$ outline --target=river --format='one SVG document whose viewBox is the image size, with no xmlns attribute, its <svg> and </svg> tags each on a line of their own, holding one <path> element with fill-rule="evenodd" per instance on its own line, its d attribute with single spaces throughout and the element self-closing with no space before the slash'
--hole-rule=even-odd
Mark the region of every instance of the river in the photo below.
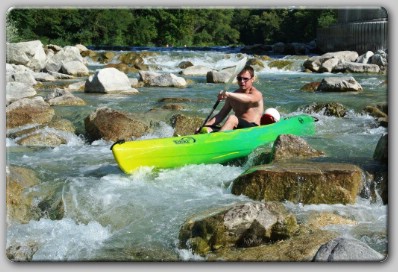
<svg viewBox="0 0 398 272">
<path fill-rule="evenodd" d="M 216 95 L 223 85 L 206 83 L 206 76 L 187 76 L 191 83 L 185 88 L 169 88 L 147 87 L 138 88 L 139 94 L 127 96 L 121 95 L 87 94 L 83 92 L 73 93 L 87 102 L 87 106 L 55 106 L 56 113 L 73 122 L 79 135 L 67 134 L 68 143 L 54 148 L 30 148 L 17 145 L 14 139 L 6 139 L 7 163 L 35 169 L 42 182 L 39 189 L 45 191 L 55 187 L 61 195 L 64 205 L 65 217 L 60 220 L 43 219 L 25 224 L 13 224 L 6 227 L 7 246 L 14 244 L 26 245 L 33 242 L 39 246 L 32 261 L 95 261 L 102 260 L 125 261 L 155 261 L 159 260 L 198 261 L 204 260 L 186 250 L 181 250 L 177 247 L 179 229 L 187 218 L 204 210 L 250 200 L 242 196 L 235 196 L 230 193 L 230 182 L 251 166 L 249 161 L 242 165 L 189 165 L 175 169 L 154 170 L 150 168 L 143 168 L 128 176 L 118 168 L 110 150 L 111 143 L 103 140 L 88 143 L 83 136 L 84 128 L 84 118 L 100 106 L 135 113 L 142 118 L 160 120 L 154 130 L 142 138 L 168 137 L 173 135 L 173 129 L 167 121 L 176 112 L 166 111 L 149 111 L 160 106 L 159 99 L 167 97 L 184 97 L 192 100 L 183 103 L 182 114 L 196 114 L 204 118 L 209 114 L 216 99 Z M 257 79 L 254 84 L 263 94 L 266 107 L 276 107 L 283 117 L 303 113 L 303 107 L 314 102 L 340 102 L 350 111 L 342 118 L 326 116 L 321 113 L 312 114 L 320 120 L 316 124 L 316 135 L 303 138 L 313 147 L 324 151 L 328 160 L 348 162 L 361 165 L 372 164 L 372 158 L 377 142 L 387 129 L 378 125 L 374 118 L 361 112 L 364 106 L 388 102 L 386 75 L 376 74 L 351 74 L 365 89 L 360 93 L 314 93 L 304 92 L 299 89 L 307 83 L 320 80 L 325 77 L 346 75 L 318 74 L 301 72 L 302 56 L 272 56 L 294 61 L 294 65 L 288 69 L 269 68 L 268 61 L 263 61 L 264 68 L 256 72 Z M 329 228 L 339 231 L 344 237 L 353 237 L 361 240 L 380 253 L 386 254 L 388 245 L 388 206 L 382 204 L 380 199 L 373 201 L 359 197 L 354 205 L 308 205 L 285 203 L 288 208 L 298 216 L 315 211 L 328 211 L 346 216 L 356 221 L 357 225 L 335 225 Z M 234 65 L 241 56 L 236 49 L 219 48 L 211 50 L 198 50 L 178 49 L 156 50 L 157 55 L 145 57 L 145 63 L 160 72 L 171 72 L 177 74 L 180 70 L 177 66 L 182 60 L 189 60 L 196 65 L 204 65 L 218 69 Z M 89 61 L 89 68 L 93 71 L 102 67 L 100 63 Z M 128 77 L 138 77 L 138 74 L 129 74 Z M 50 89 L 38 95 L 45 95 Z"/>
</svg>

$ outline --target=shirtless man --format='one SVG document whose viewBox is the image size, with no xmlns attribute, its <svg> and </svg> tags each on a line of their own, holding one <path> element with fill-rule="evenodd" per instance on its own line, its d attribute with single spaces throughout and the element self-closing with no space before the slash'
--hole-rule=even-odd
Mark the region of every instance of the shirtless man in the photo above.
<svg viewBox="0 0 398 272">
<path fill-rule="evenodd" d="M 220 131 L 258 126 L 260 124 L 260 120 L 264 110 L 263 107 L 263 97 L 261 92 L 259 91 L 252 85 L 254 80 L 254 71 L 251 66 L 247 66 L 238 74 L 237 79 L 239 88 L 233 92 L 221 91 L 218 95 L 218 100 L 225 100 L 225 103 L 222 109 L 204 125 L 209 133 L 210 132 L 227 117 L 231 110 L 233 110 L 235 114 L 233 115 L 229 115 L 227 119 L 220 129 Z"/>
</svg>

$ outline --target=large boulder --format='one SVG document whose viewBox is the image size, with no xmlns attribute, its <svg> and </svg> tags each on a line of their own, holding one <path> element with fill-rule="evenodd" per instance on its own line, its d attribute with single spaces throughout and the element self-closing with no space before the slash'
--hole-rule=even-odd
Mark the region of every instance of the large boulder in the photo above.
<svg viewBox="0 0 398 272">
<path fill-rule="evenodd" d="M 304 139 L 298 136 L 294 135 L 288 135 L 284 134 L 278 136 L 274 143 L 271 156 L 274 161 L 280 161 L 292 159 L 309 158 L 323 156 L 324 152 L 317 150 L 313 149 Z"/>
<path fill-rule="evenodd" d="M 45 67 L 46 63 L 46 55 L 42 43 L 39 39 L 34 41 L 23 42 L 15 43 L 7 43 L 7 47 L 6 62 L 8 63 L 27 66 L 34 71 L 41 71 Z"/>
<path fill-rule="evenodd" d="M 127 140 L 143 136 L 147 132 L 149 131 L 149 126 L 141 121 L 137 120 L 128 114 L 119 111 L 104 107 L 101 107 L 91 114 L 85 118 L 84 122 L 86 131 L 90 140 L 97 140 L 103 138 L 104 140 L 115 141 L 122 139 Z"/>
<path fill-rule="evenodd" d="M 129 79 L 125 73 L 121 72 L 115 68 L 111 67 L 112 68 L 107 68 L 101 69 L 87 79 L 85 85 L 85 92 L 90 93 L 118 93 L 127 91 L 138 92 L 138 91 L 131 87 Z"/>
<path fill-rule="evenodd" d="M 363 91 L 363 89 L 361 85 L 352 77 L 327 77 L 329 78 L 324 78 L 321 82 L 316 91 L 321 92 L 359 92 Z"/>
<path fill-rule="evenodd" d="M 369 261 L 380 262 L 385 260 L 386 256 L 376 251 L 363 242 L 359 240 L 350 238 L 338 237 L 321 246 L 316 255 L 313 261 L 320 262 L 341 262 L 346 261 L 354 262 L 362 261 L 371 262 Z"/>
<path fill-rule="evenodd" d="M 247 170 L 233 181 L 231 192 L 236 195 L 245 195 L 254 200 L 265 201 L 290 201 L 294 203 L 313 204 L 354 204 L 363 186 L 364 180 L 364 171 L 355 165 L 342 163 L 324 163 L 320 162 L 300 163 L 283 163 L 279 162 L 266 165 L 255 166 Z"/>
<path fill-rule="evenodd" d="M 35 89 L 31 86 L 25 83 L 19 82 L 7 82 L 6 87 L 6 103 L 7 105 L 20 99 L 25 98 L 32 97 L 36 95 L 37 93 Z"/>
<path fill-rule="evenodd" d="M 55 114 L 54 109 L 51 108 L 49 104 L 44 101 L 43 97 L 39 96 L 36 96 L 32 98 L 24 98 L 16 101 L 12 103 L 6 107 L 6 125 L 7 129 L 15 128 L 20 126 L 27 125 L 38 125 L 50 122 Z"/>
<path fill-rule="evenodd" d="M 78 48 L 73 46 L 66 46 L 59 51 L 54 54 L 49 54 L 47 58 L 47 62 L 45 68 L 46 72 L 61 72 L 62 70 L 63 65 L 67 64 L 69 62 L 77 61 L 81 63 L 85 63 L 83 58 L 80 54 L 80 52 Z"/>
<path fill-rule="evenodd" d="M 282 240 L 287 239 L 297 231 L 298 225 L 295 217 L 285 209 L 282 203 L 272 202 L 264 203 L 249 202 L 245 203 L 237 204 L 225 208 L 221 208 L 217 211 L 213 210 L 209 216 L 198 215 L 188 219 L 180 229 L 179 238 L 181 248 L 188 248 L 201 255 L 205 255 L 211 251 L 216 251 L 227 248 L 241 248 L 254 247 L 268 243 L 275 243 Z"/>
</svg>

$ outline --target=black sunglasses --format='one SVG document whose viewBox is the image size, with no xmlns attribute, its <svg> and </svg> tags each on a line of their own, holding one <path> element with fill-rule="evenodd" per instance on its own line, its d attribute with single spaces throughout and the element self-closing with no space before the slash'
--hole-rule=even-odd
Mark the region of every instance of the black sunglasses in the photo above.
<svg viewBox="0 0 398 272">
<path fill-rule="evenodd" d="M 245 82 L 251 79 L 251 78 L 242 77 L 238 76 L 237 79 L 238 81 L 242 81 L 243 80 Z"/>
</svg>

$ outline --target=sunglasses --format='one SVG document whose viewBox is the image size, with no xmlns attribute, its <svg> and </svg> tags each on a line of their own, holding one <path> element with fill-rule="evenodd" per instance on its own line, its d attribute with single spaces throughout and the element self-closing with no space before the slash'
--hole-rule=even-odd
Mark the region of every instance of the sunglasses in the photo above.
<svg viewBox="0 0 398 272">
<path fill-rule="evenodd" d="M 244 81 L 245 82 L 251 79 L 251 78 L 242 77 L 238 76 L 237 79 L 239 81 Z"/>
</svg>

